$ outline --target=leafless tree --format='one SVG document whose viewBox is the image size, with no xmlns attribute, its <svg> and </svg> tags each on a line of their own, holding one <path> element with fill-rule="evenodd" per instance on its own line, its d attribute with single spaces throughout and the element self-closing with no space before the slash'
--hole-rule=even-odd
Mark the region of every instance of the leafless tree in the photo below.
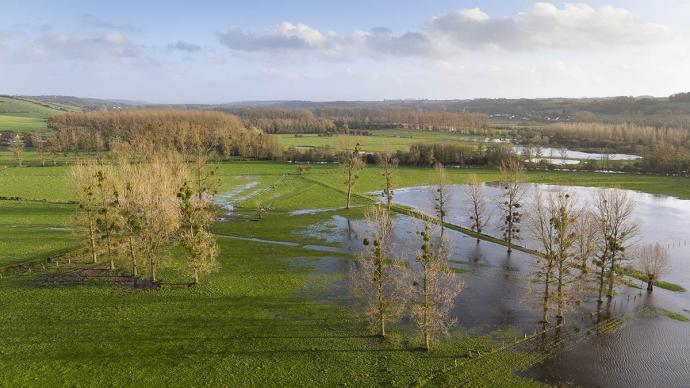
<svg viewBox="0 0 690 388">
<path fill-rule="evenodd" d="M 403 312 L 409 289 L 408 282 L 409 272 L 406 266 L 397 263 L 394 259 L 394 249 L 392 235 L 393 222 L 387 207 L 380 204 L 370 206 L 366 214 L 366 220 L 369 237 L 364 239 L 365 251 L 353 264 L 350 274 L 351 282 L 355 295 L 360 297 L 364 304 L 366 316 L 372 329 L 382 337 L 386 337 L 386 323 L 399 318 Z"/>
<path fill-rule="evenodd" d="M 502 212 L 502 222 L 500 226 L 503 232 L 503 238 L 507 245 L 507 249 L 508 253 L 512 252 L 512 248 L 515 241 L 520 239 L 520 226 L 522 215 L 522 202 L 525 191 L 524 182 L 524 167 L 518 160 L 511 160 L 502 164 L 500 169 L 502 177 L 501 183 L 503 188 L 503 193 L 500 204 L 500 208 Z"/>
<path fill-rule="evenodd" d="M 488 223 L 488 216 L 486 208 L 486 194 L 484 188 L 484 183 L 479 180 L 476 174 L 470 174 L 468 182 L 465 188 L 466 195 L 470 199 L 471 203 L 468 210 L 469 216 L 471 223 L 471 230 L 477 233 L 483 233 L 483 229 Z M 477 236 L 477 244 L 481 239 Z"/>
<path fill-rule="evenodd" d="M 606 283 L 608 283 L 607 297 L 612 299 L 614 284 L 619 273 L 620 261 L 625 260 L 625 253 L 632 237 L 636 236 L 638 229 L 638 225 L 634 218 L 634 201 L 627 192 L 619 189 L 600 189 L 597 194 L 595 206 L 595 213 L 598 232 L 601 237 L 601 245 L 597 264 L 599 268 L 598 281 L 599 279 L 598 300 L 599 304 L 603 302 L 604 288 Z"/>
<path fill-rule="evenodd" d="M 38 156 L 42 166 L 45 166 L 45 161 L 46 141 L 43 135 L 39 133 L 31 133 L 31 142 Z"/>
<path fill-rule="evenodd" d="M 22 166 L 24 151 L 24 142 L 22 137 L 20 134 L 16 134 L 11 138 L 10 145 L 10 149 L 12 153 L 14 159 L 18 166 Z"/>
<path fill-rule="evenodd" d="M 455 322 L 450 314 L 456 298 L 462 289 L 462 283 L 454 273 L 448 268 L 448 253 L 449 243 L 440 237 L 440 233 L 436 234 L 430 224 L 426 223 L 422 232 L 420 232 L 421 240 L 420 249 L 416 256 L 417 267 L 415 285 L 415 296 L 411 312 L 412 319 L 422 334 L 426 351 L 430 349 L 431 341 L 447 334 L 449 329 Z"/>
<path fill-rule="evenodd" d="M 451 197 L 449 182 L 445 168 L 442 163 L 437 161 L 435 164 L 435 179 L 434 186 L 432 186 L 432 191 L 434 203 L 435 216 L 440 228 L 440 235 L 443 239 L 445 228 L 445 220 L 448 213 L 448 208 L 450 201 L 450 195 Z"/>
<path fill-rule="evenodd" d="M 340 168 L 345 177 L 344 183 L 346 187 L 347 195 L 346 209 L 350 208 L 352 193 L 356 183 L 359 178 L 359 171 L 365 167 L 365 164 L 360 155 L 360 145 L 358 142 L 352 150 L 346 149 L 341 153 L 340 164 Z"/>
<path fill-rule="evenodd" d="M 654 282 L 669 269 L 669 255 L 667 250 L 658 243 L 653 244 L 648 244 L 641 247 L 636 253 L 639 269 L 647 278 L 647 290 L 652 293 Z"/>
<path fill-rule="evenodd" d="M 567 165 L 568 159 L 568 152 L 567 148 L 563 147 L 560 147 L 558 150 L 561 162 L 563 166 Z"/>
<path fill-rule="evenodd" d="M 97 237 L 96 223 L 98 204 L 95 190 L 97 183 L 95 179 L 95 174 L 96 166 L 92 163 L 79 163 L 74 165 L 70 171 L 70 177 L 78 199 L 80 212 L 78 214 L 78 223 L 86 227 L 87 235 L 86 237 L 88 249 L 93 263 L 97 263 L 99 251 Z"/>
<path fill-rule="evenodd" d="M 535 203 L 530 219 L 530 228 L 534 238 L 539 244 L 540 253 L 537 257 L 539 264 L 537 274 L 537 280 L 544 285 L 544 290 L 542 302 L 544 323 L 549 323 L 549 308 L 552 299 L 556 307 L 557 324 L 562 323 L 571 298 L 572 285 L 576 279 L 572 274 L 572 269 L 577 266 L 575 245 L 577 233 L 576 222 L 578 212 L 570 195 L 564 192 L 556 192 L 545 195 L 538 189 L 535 194 Z M 550 289 L 554 286 L 555 290 Z"/>
<path fill-rule="evenodd" d="M 390 210 L 392 205 L 394 194 L 394 187 L 395 171 L 398 165 L 398 160 L 394 156 L 385 152 L 376 154 L 378 167 L 381 169 L 381 174 L 384 179 L 384 188 L 382 194 L 386 201 L 387 208 Z"/>
<path fill-rule="evenodd" d="M 207 274 L 217 269 L 218 265 L 217 258 L 219 254 L 219 250 L 217 244 L 213 235 L 210 231 L 210 227 L 214 219 L 214 213 L 210 196 L 206 195 L 200 198 L 192 189 L 189 185 L 185 182 L 179 192 L 181 220 L 180 224 L 180 242 L 187 254 L 195 285 L 199 283 L 200 274 Z"/>
<path fill-rule="evenodd" d="M 576 240 L 575 244 L 576 250 L 576 259 L 579 264 L 580 271 L 582 275 L 586 274 L 588 272 L 590 260 L 596 255 L 598 248 L 601 245 L 595 215 L 590 211 L 583 210 L 576 219 Z"/>
<path fill-rule="evenodd" d="M 115 242 L 113 237 L 119 230 L 118 218 L 114 216 L 116 203 L 114 201 L 114 194 L 115 188 L 113 179 L 114 175 L 112 167 L 109 165 L 99 164 L 95 174 L 99 205 L 96 222 L 97 229 L 105 243 L 105 249 L 110 265 L 111 270 L 115 270 Z"/>
</svg>

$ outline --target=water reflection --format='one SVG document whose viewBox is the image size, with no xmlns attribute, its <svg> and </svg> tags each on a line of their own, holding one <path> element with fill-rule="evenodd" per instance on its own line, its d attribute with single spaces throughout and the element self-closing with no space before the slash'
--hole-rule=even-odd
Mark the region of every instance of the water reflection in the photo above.
<svg viewBox="0 0 690 388">
<path fill-rule="evenodd" d="M 690 350 L 690 324 L 673 321 L 667 318 L 639 317 L 641 307 L 658 308 L 689 314 L 690 300 L 688 293 L 675 293 L 657 288 L 651 296 L 641 289 L 621 285 L 613 299 L 598 307 L 595 293 L 588 290 L 582 294 L 582 299 L 566 317 L 566 327 L 544 336 L 543 348 L 556 355 L 528 372 L 529 376 L 554 384 L 573 384 L 581 386 L 637 386 L 645 383 L 654 386 L 684 386 L 690 377 L 687 355 Z M 476 239 L 452 230 L 446 230 L 452 240 L 453 252 L 450 263 L 452 267 L 470 271 L 462 274 L 465 285 L 453 312 L 461 325 L 480 331 L 487 331 L 501 327 L 514 327 L 526 334 L 541 330 L 538 298 L 540 286 L 530 283 L 533 258 L 518 250 L 507 256 L 505 247 L 485 241 L 477 243 Z M 672 270 L 664 279 L 686 286 L 690 284 L 690 266 L 687 262 L 690 252 L 687 242 L 690 225 L 690 201 L 635 192 L 629 192 L 636 203 L 635 215 L 641 226 L 637 243 L 660 242 L 670 250 Z M 401 256 L 412 257 L 417 247 L 416 232 L 421 229 L 419 221 L 410 217 L 397 215 L 393 236 Z M 396 202 L 432 215 L 434 211 L 428 186 L 397 190 Z M 448 212 L 449 223 L 469 226 L 466 206 L 468 202 L 462 184 L 451 187 L 452 202 Z M 593 199 L 597 188 L 539 185 L 543 191 L 566 190 L 585 206 Z M 331 221 L 337 226 L 332 230 L 342 236 L 366 234 L 364 222 L 335 218 Z M 344 249 L 357 253 L 361 248 L 361 241 L 341 237 Z M 489 203 L 496 203 L 501 189 L 487 185 L 487 195 Z M 498 237 L 501 231 L 494 224 L 485 231 Z M 606 322 L 605 330 L 591 330 L 599 322 Z M 523 244 L 531 247 L 535 244 L 527 235 Z M 538 185 L 529 185 L 527 199 Z M 619 317 L 626 317 L 630 317 L 619 322 Z"/>
</svg>

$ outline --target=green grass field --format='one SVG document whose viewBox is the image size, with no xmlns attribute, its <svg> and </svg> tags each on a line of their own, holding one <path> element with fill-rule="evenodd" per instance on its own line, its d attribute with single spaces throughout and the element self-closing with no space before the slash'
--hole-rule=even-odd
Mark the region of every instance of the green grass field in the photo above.
<svg viewBox="0 0 690 388">
<path fill-rule="evenodd" d="M 196 288 L 163 287 L 160 291 L 127 291 L 106 280 L 71 286 L 39 286 L 84 264 L 48 263 L 47 268 L 6 274 L 0 282 L 3 312 L 0 316 L 0 374 L 4 385 L 125 385 L 132 381 L 153 385 L 222 385 L 239 386 L 344 385 L 376 385 L 407 386 L 424 377 L 436 376 L 442 369 L 458 362 L 472 362 L 462 369 L 465 378 L 491 371 L 495 382 L 512 385 L 537 385 L 513 373 L 533 364 L 533 354 L 509 350 L 474 361 L 466 357 L 471 351 L 488 353 L 500 343 L 520 334 L 503 331 L 482 335 L 472 334 L 458 327 L 449 338 L 427 353 L 417 351 L 422 341 L 406 326 L 391 326 L 389 339 L 384 341 L 370 335 L 368 328 L 349 306 L 347 294 L 334 281 L 343 278 L 343 272 L 318 272 L 317 267 L 323 260 L 344 263 L 352 258 L 348 255 L 326 254 L 303 248 L 221 238 L 221 271 L 208 277 Z M 330 243 L 305 231 L 337 214 L 361 218 L 362 209 L 289 217 L 288 211 L 308 207 L 341 206 L 344 194 L 318 185 L 305 185 L 303 178 L 283 175 L 294 170 L 294 165 L 269 163 L 230 163 L 221 166 L 222 189 L 236 191 L 236 199 L 273 186 L 261 196 L 268 202 L 273 195 L 275 208 L 262 221 L 252 221 L 252 199 L 245 199 L 239 212 L 248 216 L 216 225 L 216 233 L 324 245 Z M 74 242 L 66 231 L 60 238 L 47 234 L 44 227 L 68 223 L 75 206 L 40 202 L 0 201 L 0 221 L 6 229 L 25 227 L 18 239 L 0 242 L 0 259 L 14 263 L 22 258 L 7 259 L 6 253 L 22 251 L 26 261 Z M 9 167 L 0 176 L 1 194 L 67 201 L 71 196 L 65 182 L 66 167 L 24 168 Z M 169 283 L 188 280 L 173 249 L 172 266 L 160 275 Z M 332 173 L 331 165 L 313 169 L 314 175 Z M 55 247 L 42 247 L 39 241 L 53 242 Z M 259 182 L 250 188 L 245 185 L 249 182 Z"/>
<path fill-rule="evenodd" d="M 417 143 L 462 143 L 464 144 L 481 141 L 483 137 L 470 136 L 447 132 L 441 132 L 423 131 L 407 129 L 384 129 L 380 130 L 371 130 L 368 136 L 349 136 L 344 135 L 324 136 L 319 136 L 316 134 L 302 134 L 298 136 L 291 134 L 283 134 L 277 135 L 281 143 L 285 148 L 293 147 L 320 147 L 329 146 L 337 149 L 345 144 L 349 142 L 350 146 L 358 142 L 362 145 L 362 150 L 370 152 L 408 150 L 410 145 Z"/>
<path fill-rule="evenodd" d="M 75 214 L 76 206 L 36 202 L 14 201 L 0 201 L 0 267 L 10 264 L 41 259 L 74 248 L 77 244 L 73 234 L 68 228 L 71 217 Z"/>
<path fill-rule="evenodd" d="M 17 97 L 0 96 L 0 131 L 26 132 L 46 130 L 47 118 L 53 115 L 61 112 L 78 110 L 78 108 L 62 104 L 53 103 Z"/>
<path fill-rule="evenodd" d="M 343 210 L 342 178 L 334 165 L 313 165 L 304 178 L 293 174 L 297 166 L 287 163 L 259 162 L 232 162 L 219 165 L 220 192 L 238 204 L 237 217 L 217 224 L 213 231 L 220 235 L 293 242 L 291 246 L 219 237 L 221 269 L 194 288 L 166 286 L 156 291 L 126 291 L 110 280 L 94 280 L 83 284 L 51 286 L 51 282 L 83 267 L 85 263 L 46 263 L 47 268 L 7 272 L 0 280 L 0 375 L 3 386 L 129 385 L 133 381 L 143 385 L 305 386 L 370 385 L 409 386 L 422 379 L 434 385 L 473 384 L 480 380 L 493 386 L 536 386 L 540 384 L 517 375 L 541 359 L 531 352 L 497 348 L 524 335 L 510 328 L 479 335 L 458 326 L 429 353 L 419 352 L 420 338 L 404 324 L 392 325 L 387 341 L 372 337 L 362 318 L 354 313 L 341 281 L 350 255 L 306 250 L 303 245 L 334 245 L 314 231 L 335 215 L 361 219 L 364 207 Z M 63 203 L 73 198 L 67 182 L 68 166 L 30 167 L 0 166 L 0 196 L 17 196 L 40 201 L 0 201 L 0 265 L 40 259 L 75 245 L 73 232 L 60 228 L 69 225 L 76 206 Z M 690 186 L 684 178 L 585 173 L 529 173 L 530 180 L 544 183 L 616 186 L 690 199 Z M 434 171 L 429 168 L 400 168 L 397 180 L 398 187 L 432 183 Z M 173 248 L 170 267 L 160 274 L 166 283 L 180 283 L 190 279 Z M 356 192 L 363 193 L 380 189 L 380 170 L 371 166 L 363 171 Z M 496 170 L 449 169 L 452 182 L 464 183 L 471 172 L 490 182 L 499 178 Z M 257 222 L 253 208 L 257 199 L 272 209 Z M 337 210 L 314 214 L 289 215 L 295 209 L 332 208 Z M 356 197 L 355 206 L 364 204 Z M 485 356 L 469 358 L 470 353 Z"/>
</svg>

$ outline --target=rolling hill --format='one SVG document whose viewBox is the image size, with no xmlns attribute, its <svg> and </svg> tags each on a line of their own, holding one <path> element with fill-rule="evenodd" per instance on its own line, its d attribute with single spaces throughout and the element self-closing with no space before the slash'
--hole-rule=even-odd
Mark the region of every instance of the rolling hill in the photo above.
<svg viewBox="0 0 690 388">
<path fill-rule="evenodd" d="M 43 101 L 29 98 L 10 96 L 0 96 L 0 132 L 10 131 L 17 132 L 41 131 L 47 129 L 47 119 L 53 115 L 61 112 L 81 110 L 76 106 L 59 103 Z"/>
</svg>

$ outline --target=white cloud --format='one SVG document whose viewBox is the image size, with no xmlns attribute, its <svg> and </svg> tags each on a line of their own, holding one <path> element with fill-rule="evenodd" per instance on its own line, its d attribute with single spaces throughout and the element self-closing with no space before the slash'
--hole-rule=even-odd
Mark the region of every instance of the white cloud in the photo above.
<svg viewBox="0 0 690 388">
<path fill-rule="evenodd" d="M 673 36 L 670 27 L 645 22 L 635 15 L 624 9 L 607 6 L 596 9 L 586 4 L 567 4 L 561 9 L 549 3 L 536 3 L 529 9 L 509 17 L 493 18 L 478 9 L 467 9 L 448 13 L 433 19 L 428 27 L 430 34 L 448 40 L 459 48 L 472 49 L 489 47 L 508 50 L 563 49 L 575 50 L 602 47 L 636 46 L 663 42 Z"/>
<path fill-rule="evenodd" d="M 304 24 L 294 24 L 287 22 L 283 22 L 273 29 L 262 34 L 247 33 L 235 28 L 230 28 L 227 32 L 218 34 L 221 43 L 232 49 L 242 51 L 280 51 L 303 50 L 327 49 L 331 48 L 332 43 L 327 36 L 319 31 Z"/>
<path fill-rule="evenodd" d="M 110 60 L 115 59 L 127 62 L 141 57 L 141 51 L 139 47 L 128 40 L 120 32 L 112 31 L 95 38 L 84 38 L 60 32 L 47 31 L 36 39 L 31 46 L 28 54 L 34 57 L 46 59 L 57 59 L 71 61 L 94 61 L 104 59 Z"/>
<path fill-rule="evenodd" d="M 339 35 L 333 32 L 325 33 L 306 25 L 284 22 L 264 33 L 252 33 L 233 28 L 219 35 L 221 43 L 235 51 L 258 52 L 292 52 L 307 51 L 341 55 L 350 57 L 362 54 L 373 56 L 397 56 L 450 57 L 464 52 L 489 48 L 510 51 L 550 49 L 583 50 L 597 48 L 650 45 L 668 41 L 675 35 L 670 27 L 645 22 L 627 10 L 608 6 L 597 8 L 582 4 L 566 4 L 561 9 L 549 3 L 537 3 L 527 10 L 508 17 L 492 17 L 478 8 L 458 10 L 434 18 L 420 31 L 410 31 L 397 35 L 387 28 L 375 28 L 369 31 L 356 31 L 348 35 Z"/>
<path fill-rule="evenodd" d="M 400 56 L 422 56 L 433 55 L 436 49 L 433 43 L 429 41 L 426 35 L 418 32 L 408 32 L 398 36 L 394 35 L 390 29 L 384 28 L 375 28 L 368 32 L 358 31 L 345 39 L 355 50 L 360 50 L 370 55 L 377 56 L 385 55 Z"/>
</svg>

